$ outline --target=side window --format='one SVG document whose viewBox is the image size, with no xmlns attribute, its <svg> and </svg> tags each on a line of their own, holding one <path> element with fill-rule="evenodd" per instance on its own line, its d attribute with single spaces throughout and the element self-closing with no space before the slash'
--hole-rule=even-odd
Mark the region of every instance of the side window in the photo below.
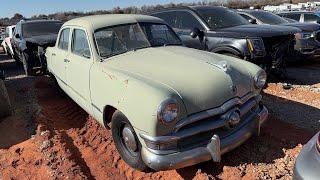
<svg viewBox="0 0 320 180">
<path fill-rule="evenodd" d="M 302 15 L 298 14 L 287 14 L 285 17 L 296 20 L 296 21 L 300 21 L 300 16 Z"/>
<path fill-rule="evenodd" d="M 319 20 L 320 19 L 317 15 L 311 14 L 304 14 L 304 21 L 307 22 L 315 22 Z"/>
<path fill-rule="evenodd" d="M 69 41 L 70 29 L 68 28 L 64 29 L 63 29 L 60 36 L 59 41 L 58 47 L 63 50 L 68 50 Z"/>
<path fill-rule="evenodd" d="M 152 16 L 155 16 L 161 19 L 162 19 L 172 27 L 175 28 L 177 28 L 176 19 L 176 12 L 172 11 L 169 12 L 159 13 Z"/>
<path fill-rule="evenodd" d="M 204 30 L 203 26 L 200 23 L 191 13 L 184 11 L 178 11 L 176 12 L 177 18 L 177 28 L 184 31 L 188 31 L 188 32 L 194 29 L 195 28 L 199 28 L 200 30 Z"/>
<path fill-rule="evenodd" d="M 72 52 L 75 54 L 89 58 L 91 57 L 91 55 L 89 45 L 87 39 L 87 37 L 85 31 L 79 29 L 75 29 L 73 33 L 72 46 Z"/>
<path fill-rule="evenodd" d="M 240 14 L 242 17 L 249 21 L 249 20 L 253 19 L 249 16 L 244 14 Z"/>
</svg>

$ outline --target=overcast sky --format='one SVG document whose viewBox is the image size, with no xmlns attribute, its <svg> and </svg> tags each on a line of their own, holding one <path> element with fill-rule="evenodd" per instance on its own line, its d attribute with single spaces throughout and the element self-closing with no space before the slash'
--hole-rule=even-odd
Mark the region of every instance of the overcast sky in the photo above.
<svg viewBox="0 0 320 180">
<path fill-rule="evenodd" d="M 19 13 L 26 17 L 29 17 L 33 15 L 44 14 L 48 14 L 57 12 L 74 11 L 80 11 L 103 10 L 109 10 L 113 8 L 118 6 L 122 7 L 137 6 L 139 7 L 143 5 L 147 5 L 166 4 L 171 2 L 175 3 L 188 2 L 197 2 L 201 0 L 0 0 L 0 17 L 12 17 L 15 13 Z"/>
</svg>

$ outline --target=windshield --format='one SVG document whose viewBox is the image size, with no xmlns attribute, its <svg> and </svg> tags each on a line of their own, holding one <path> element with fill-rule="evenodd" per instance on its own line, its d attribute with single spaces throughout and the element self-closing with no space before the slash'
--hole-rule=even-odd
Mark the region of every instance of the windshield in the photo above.
<svg viewBox="0 0 320 180">
<path fill-rule="evenodd" d="M 35 36 L 47 35 L 54 34 L 58 34 L 59 31 L 61 26 L 62 26 L 62 23 L 58 22 L 34 22 L 32 23 L 27 23 L 22 25 L 22 33 L 24 38 L 29 38 Z"/>
<path fill-rule="evenodd" d="M 105 58 L 124 53 L 130 51 L 144 48 L 161 46 L 174 45 L 182 45 L 181 41 L 171 28 L 164 24 L 146 23 L 137 23 L 133 24 L 129 24 L 111 27 L 102 28 L 94 33 L 97 46 L 100 56 Z"/>
<path fill-rule="evenodd" d="M 232 27 L 241 25 L 245 25 L 250 24 L 247 20 L 235 12 L 226 8 L 206 8 L 204 9 L 198 9 L 198 11 L 200 14 L 208 24 L 209 25 L 211 29 L 218 29 Z"/>
<path fill-rule="evenodd" d="M 277 24 L 284 24 L 289 22 L 279 16 L 269 12 L 263 11 L 252 11 L 249 13 L 255 17 L 255 18 L 260 20 L 261 21 L 266 24 L 276 25 Z"/>
</svg>

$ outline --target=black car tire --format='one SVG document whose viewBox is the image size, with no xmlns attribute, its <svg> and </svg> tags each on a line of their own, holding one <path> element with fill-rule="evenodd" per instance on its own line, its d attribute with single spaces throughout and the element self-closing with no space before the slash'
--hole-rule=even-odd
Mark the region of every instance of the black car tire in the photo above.
<svg viewBox="0 0 320 180">
<path fill-rule="evenodd" d="M 126 117 L 123 113 L 117 110 L 113 113 L 111 122 L 112 122 L 111 126 L 112 134 L 113 139 L 116 147 L 122 159 L 130 166 L 135 169 L 145 172 L 149 171 L 150 169 L 144 162 L 142 159 L 141 152 L 141 148 L 142 148 L 141 144 L 138 139 L 135 132 L 130 123 Z M 130 150 L 124 141 L 125 141 L 123 137 L 123 132 L 124 128 L 126 128 L 131 131 L 134 136 L 136 144 L 136 150 L 134 151 Z"/>
<path fill-rule="evenodd" d="M 21 59 L 22 57 L 22 62 L 25 74 L 27 76 L 31 75 L 30 71 L 29 62 L 28 64 L 29 60 L 29 55 L 26 53 L 24 52 L 20 55 L 22 55 Z"/>
<path fill-rule="evenodd" d="M 5 86 L 3 81 L 1 79 L 0 81 L 0 103 L 1 101 L 0 106 L 0 118 L 3 118 L 8 116 L 11 115 L 12 111 L 11 113 L 11 106 L 9 98 L 6 87 Z"/>
</svg>

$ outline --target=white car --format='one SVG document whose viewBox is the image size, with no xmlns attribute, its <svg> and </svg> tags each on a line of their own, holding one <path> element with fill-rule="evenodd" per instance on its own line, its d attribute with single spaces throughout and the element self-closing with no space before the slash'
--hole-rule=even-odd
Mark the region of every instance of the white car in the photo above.
<svg viewBox="0 0 320 180">
<path fill-rule="evenodd" d="M 6 54 L 10 55 L 12 58 L 14 53 L 13 51 L 11 42 L 13 35 L 13 33 L 15 28 L 15 24 L 14 26 L 10 26 L 6 27 L 5 32 L 5 38 L 1 44 L 1 45 L 3 48 Z"/>
</svg>

